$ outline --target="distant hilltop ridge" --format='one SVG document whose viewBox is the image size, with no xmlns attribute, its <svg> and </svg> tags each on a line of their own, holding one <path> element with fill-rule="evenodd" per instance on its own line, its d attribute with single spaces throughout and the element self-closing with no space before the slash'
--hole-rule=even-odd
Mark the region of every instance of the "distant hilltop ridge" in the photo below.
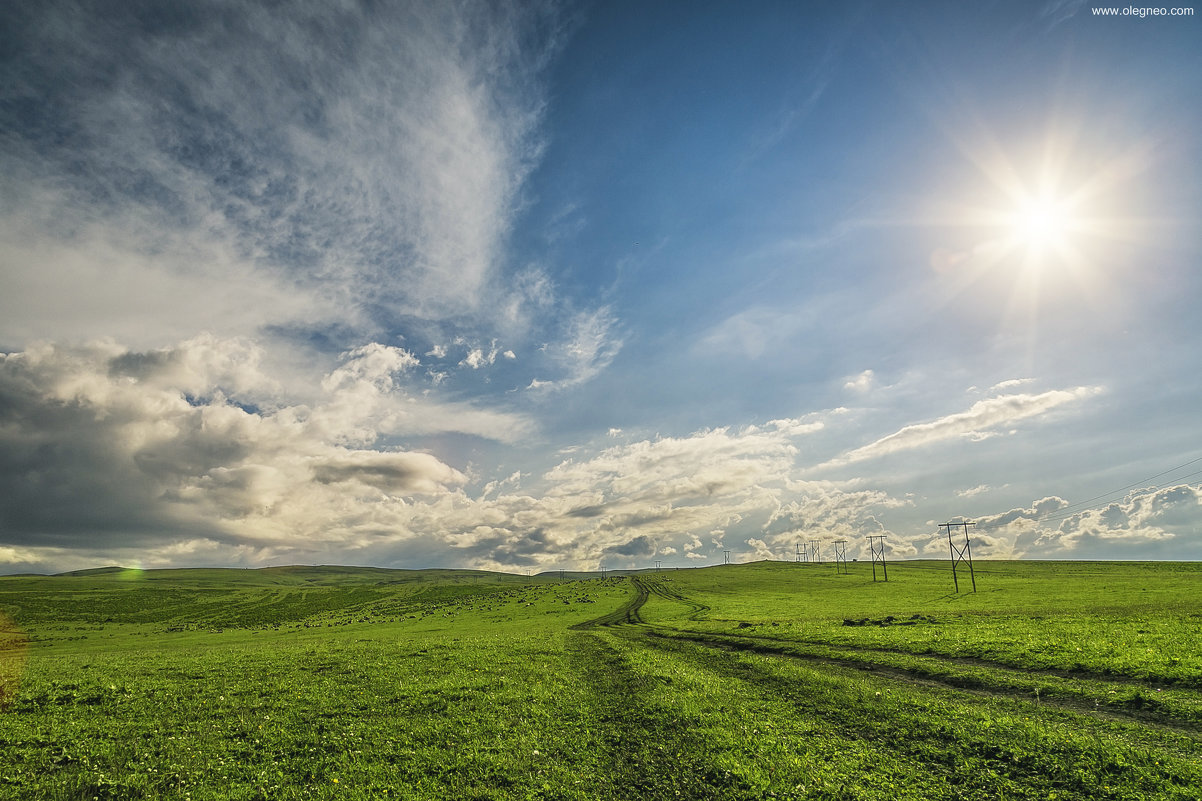
<svg viewBox="0 0 1202 801">
<path fill-rule="evenodd" d="M 465 582 L 483 580 L 510 582 L 537 582 L 594 578 L 606 575 L 615 577 L 654 571 L 654 568 L 603 571 L 547 570 L 536 574 L 514 573 L 465 568 L 389 568 L 365 566 L 327 565 L 294 565 L 259 567 L 212 567 L 142 568 L 111 565 L 49 574 L 22 573 L 23 577 L 94 579 L 104 581 L 164 581 L 179 580 L 205 582 L 218 581 L 251 584 L 312 584 L 331 583 L 396 584 L 431 581 Z"/>
</svg>

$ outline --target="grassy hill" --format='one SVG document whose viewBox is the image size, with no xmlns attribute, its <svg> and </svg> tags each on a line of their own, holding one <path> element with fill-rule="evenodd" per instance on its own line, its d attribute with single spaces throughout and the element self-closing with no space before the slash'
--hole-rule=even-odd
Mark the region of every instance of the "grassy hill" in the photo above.
<svg viewBox="0 0 1202 801">
<path fill-rule="evenodd" d="M 975 594 L 963 573 L 957 594 L 947 562 L 891 563 L 888 582 L 872 580 L 871 567 L 766 563 L 586 578 L 555 571 L 535 577 L 468 571 L 295 566 L 254 570 L 93 570 L 53 577 L 0 577 L 0 799 L 98 798 L 831 799 L 1197 799 L 1202 776 L 1202 565 L 1167 563 L 977 562 Z"/>
</svg>

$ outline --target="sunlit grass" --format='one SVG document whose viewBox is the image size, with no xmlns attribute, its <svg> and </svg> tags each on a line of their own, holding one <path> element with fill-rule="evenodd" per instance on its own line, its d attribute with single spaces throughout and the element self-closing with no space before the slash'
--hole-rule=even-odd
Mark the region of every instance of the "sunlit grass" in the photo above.
<svg viewBox="0 0 1202 801">
<path fill-rule="evenodd" d="M 831 566 L 762 563 L 583 582 L 437 575 L 390 585 L 386 575 L 349 572 L 261 575 L 254 571 L 0 579 L 0 603 L 31 643 L 18 688 L 0 719 L 0 799 L 101 799 L 451 798 L 724 799 L 1194 798 L 1202 777 L 1198 571 L 1195 565 L 978 564 L 979 593 L 954 593 L 944 564 L 890 565 L 890 581 L 873 583 L 868 564 L 839 576 Z"/>
</svg>

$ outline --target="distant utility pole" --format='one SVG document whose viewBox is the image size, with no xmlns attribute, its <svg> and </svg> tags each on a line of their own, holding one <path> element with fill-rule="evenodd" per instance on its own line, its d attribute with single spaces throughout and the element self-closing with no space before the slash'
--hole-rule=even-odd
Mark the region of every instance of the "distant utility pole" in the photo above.
<svg viewBox="0 0 1202 801">
<path fill-rule="evenodd" d="M 655 560 L 655 570 L 657 573 L 661 571 L 660 570 L 661 560 Z"/>
<path fill-rule="evenodd" d="M 810 541 L 809 545 L 810 559 L 813 563 L 821 564 L 820 550 L 818 541 Z"/>
<path fill-rule="evenodd" d="M 879 560 L 883 573 L 883 580 L 887 582 L 887 570 L 885 556 L 884 535 L 870 535 L 868 537 L 873 565 L 873 574 L 874 582 L 876 582 L 876 565 Z"/>
<path fill-rule="evenodd" d="M 728 550 L 724 550 L 724 564 L 727 565 L 730 563 L 729 557 L 730 551 Z"/>
<path fill-rule="evenodd" d="M 940 524 L 939 528 L 946 528 L 947 530 L 955 589 L 958 594 L 957 565 L 961 562 L 967 560 L 974 594 L 976 592 L 975 577 L 968 533 L 968 526 L 975 526 L 975 522 L 963 522 L 959 523 L 952 523 Z M 953 542 L 952 533 L 952 527 L 963 527 L 964 542 L 963 546 L 958 546 Z"/>
<path fill-rule="evenodd" d="M 833 542 L 835 554 L 836 569 L 837 573 L 848 574 L 846 551 L 847 540 L 841 540 Z"/>
</svg>

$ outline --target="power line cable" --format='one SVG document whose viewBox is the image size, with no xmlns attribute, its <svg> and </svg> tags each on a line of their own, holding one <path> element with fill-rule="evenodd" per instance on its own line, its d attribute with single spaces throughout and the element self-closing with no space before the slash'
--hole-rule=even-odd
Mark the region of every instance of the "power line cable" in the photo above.
<svg viewBox="0 0 1202 801">
<path fill-rule="evenodd" d="M 1082 504 L 1077 504 L 1072 507 L 1066 507 L 1054 512 L 1050 512 L 1038 519 L 1037 522 L 1055 521 L 1066 519 L 1075 515 L 1083 513 L 1102 505 L 1080 509 L 1073 508 Z M 1196 476 L 1202 475 L 1202 471 L 1197 471 L 1172 480 L 1178 484 Z M 1125 491 L 1133 488 L 1137 486 L 1145 486 L 1150 479 L 1123 488 L 1122 490 L 1116 490 L 1115 493 Z M 1149 489 L 1156 491 L 1164 488 L 1168 484 L 1163 484 L 1159 486 L 1153 485 Z M 1151 478 L 1155 478 L 1174 471 L 1170 470 Z M 1106 503 L 1113 503 L 1113 500 Z M 1107 495 L 1114 494 L 1109 492 Z"/>
<path fill-rule="evenodd" d="M 1109 498 L 1114 495 L 1138 487 L 1145 486 L 1151 481 L 1202 461 L 1202 457 L 1198 457 L 1157 474 L 1114 490 L 1109 491 L 1077 503 L 1069 505 L 1043 515 L 1029 519 L 1032 523 L 1056 522 L 1090 510 L 1097 507 L 1089 505 L 1097 501 Z M 1198 475 L 1202 475 L 1202 471 L 1197 471 L 1173 480 L 1180 482 Z M 998 525 L 986 525 L 982 527 L 988 530 L 1001 527 Z M 1154 490 L 1162 487 L 1153 487 Z"/>
</svg>

